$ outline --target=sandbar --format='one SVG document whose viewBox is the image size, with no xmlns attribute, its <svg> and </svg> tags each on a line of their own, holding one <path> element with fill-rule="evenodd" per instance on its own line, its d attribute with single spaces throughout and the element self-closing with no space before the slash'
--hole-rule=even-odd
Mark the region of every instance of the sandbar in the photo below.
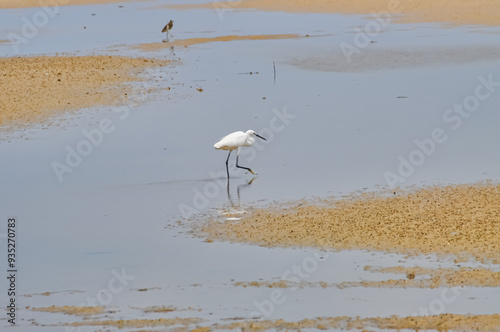
<svg viewBox="0 0 500 332">
<path fill-rule="evenodd" d="M 498 326 L 500 326 L 500 315 L 496 314 L 492 315 L 474 315 L 440 314 L 442 315 L 424 316 L 416 316 L 398 317 L 400 316 L 358 318 L 342 316 L 334 317 L 323 317 L 292 322 L 280 319 L 273 321 L 268 320 L 252 322 L 236 322 L 229 324 L 216 324 L 213 328 L 214 331 L 221 330 L 229 330 L 238 329 L 254 331 L 263 331 L 272 329 L 281 330 L 319 329 L 317 330 L 338 329 L 357 330 L 375 328 L 397 330 L 403 329 L 420 330 L 435 330 L 439 331 L 456 330 L 465 331 L 469 330 L 480 331 L 498 331 Z"/>
<path fill-rule="evenodd" d="M 479 25 L 500 26 L 500 0 L 480 0 L 460 1 L 434 0 L 422 0 L 418 1 L 406 0 L 338 0 L 334 1 L 328 0 L 317 0 L 313 1 L 303 0 L 243 0 L 230 2 L 225 1 L 196 4 L 170 5 L 164 7 L 175 9 L 197 9 L 201 8 L 212 9 L 223 15 L 229 11 L 240 10 L 280 11 L 294 13 L 331 13 L 350 14 L 369 15 L 374 19 L 373 13 L 385 13 L 379 18 L 387 22 L 411 23 L 418 22 L 445 22 L 458 25 Z"/>
<path fill-rule="evenodd" d="M 37 56 L 30 57 L 0 58 L 0 90 L 3 94 L 0 106 L 0 126 L 30 124 L 43 122 L 56 114 L 87 107 L 123 104 L 135 90 L 132 86 L 124 83 L 141 80 L 137 75 L 146 68 L 166 66 L 169 61 L 163 60 L 114 56 Z"/>
<path fill-rule="evenodd" d="M 496 272 L 489 269 L 477 268 L 441 268 L 403 267 L 399 266 L 380 268 L 375 268 L 367 266 L 365 270 L 376 273 L 389 273 L 402 274 L 402 278 L 373 281 L 374 280 L 347 281 L 338 283 L 334 283 L 327 281 L 319 281 L 313 282 L 305 281 L 295 282 L 291 280 L 269 281 L 270 280 L 256 281 L 239 281 L 232 284 L 237 287 L 290 288 L 328 288 L 332 287 L 341 288 L 363 287 L 372 288 L 428 288 L 432 289 L 440 287 L 500 287 L 500 272 Z"/>
<path fill-rule="evenodd" d="M 500 243 L 500 209 L 500 185 L 488 183 L 475 183 L 477 184 L 440 186 L 417 189 L 408 193 L 397 190 L 389 194 L 369 193 L 340 199 L 336 198 L 327 199 L 315 204 L 300 203 L 286 208 L 275 207 L 259 208 L 255 209 L 238 221 L 211 219 L 194 229 L 194 233 L 212 239 L 249 243 L 270 247 L 293 247 L 298 246 L 337 250 L 352 249 L 374 250 L 407 254 L 431 254 L 450 255 L 487 262 L 499 263 Z"/>
<path fill-rule="evenodd" d="M 192 45 L 213 42 L 226 42 L 230 41 L 253 40 L 266 40 L 283 39 L 287 39 L 300 38 L 301 36 L 294 34 L 273 34 L 269 35 L 230 35 L 207 38 L 197 38 L 179 39 L 173 40 L 169 42 L 140 44 L 130 46 L 134 49 L 138 49 L 144 51 L 153 51 L 168 48 L 172 46 L 176 46 L 185 47 Z"/>
<path fill-rule="evenodd" d="M 85 306 L 56 306 L 55 305 L 48 307 L 38 307 L 32 308 L 29 310 L 43 312 L 62 313 L 70 315 L 87 316 L 99 314 L 103 312 L 104 307 L 102 306 L 89 307 Z"/>
</svg>

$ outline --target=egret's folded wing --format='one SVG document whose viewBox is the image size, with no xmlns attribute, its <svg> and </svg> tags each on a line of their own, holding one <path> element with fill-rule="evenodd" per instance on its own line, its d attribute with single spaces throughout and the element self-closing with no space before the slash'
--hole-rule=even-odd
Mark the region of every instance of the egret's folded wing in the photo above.
<svg viewBox="0 0 500 332">
<path fill-rule="evenodd" d="M 215 144 L 214 147 L 218 149 L 233 149 L 237 148 L 241 146 L 245 143 L 246 137 L 246 135 L 242 132 L 235 132 L 223 137 L 220 141 Z"/>
</svg>

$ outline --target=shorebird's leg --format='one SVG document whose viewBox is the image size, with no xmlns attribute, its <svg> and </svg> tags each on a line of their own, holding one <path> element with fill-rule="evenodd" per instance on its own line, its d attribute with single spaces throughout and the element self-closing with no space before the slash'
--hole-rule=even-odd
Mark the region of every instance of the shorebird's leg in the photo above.
<svg viewBox="0 0 500 332">
<path fill-rule="evenodd" d="M 226 166 L 228 181 L 228 187 L 229 185 L 229 181 L 230 175 L 229 177 L 228 163 L 230 155 L 232 151 L 233 150 L 229 150 L 229 152 L 226 162 Z"/>
<path fill-rule="evenodd" d="M 236 166 L 238 168 L 240 168 L 248 170 L 250 172 L 255 175 L 256 173 L 249 168 L 241 166 L 238 165 L 238 161 L 240 148 L 239 147 L 237 151 Z"/>
</svg>

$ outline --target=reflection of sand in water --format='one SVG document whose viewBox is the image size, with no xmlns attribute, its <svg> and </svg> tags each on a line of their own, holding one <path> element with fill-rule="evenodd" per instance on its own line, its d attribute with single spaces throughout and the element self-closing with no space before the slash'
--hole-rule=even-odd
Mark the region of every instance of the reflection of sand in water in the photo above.
<svg viewBox="0 0 500 332">
<path fill-rule="evenodd" d="M 358 53 L 347 54 L 346 56 L 338 50 L 329 52 L 324 50 L 322 51 L 318 50 L 314 52 L 316 55 L 304 57 L 295 57 L 289 63 L 303 69 L 323 71 L 342 72 L 362 72 L 372 70 L 395 70 L 403 68 L 422 66 L 438 66 L 485 61 L 494 61 L 500 59 L 500 46 L 477 45 L 465 47 L 458 46 L 419 48 L 380 48 L 377 46 L 371 46 Z M 329 54 L 321 55 L 325 53 Z"/>
<path fill-rule="evenodd" d="M 84 293 L 84 291 L 74 290 L 64 290 L 62 291 L 57 291 L 38 293 L 25 294 L 21 295 L 24 297 L 43 296 L 50 296 L 56 294 L 67 294 Z"/>
<path fill-rule="evenodd" d="M 169 42 L 161 43 L 152 43 L 133 45 L 132 48 L 137 49 L 144 51 L 153 51 L 161 49 L 168 48 L 172 46 L 180 46 L 184 47 L 192 45 L 205 43 L 212 42 L 225 42 L 229 41 L 250 40 L 262 40 L 285 39 L 300 38 L 300 36 L 295 34 L 275 34 L 273 35 L 247 35 L 243 36 L 239 35 L 229 35 L 216 37 L 206 38 L 200 38 L 178 39 Z"/>
<path fill-rule="evenodd" d="M 417 1 L 407 0 L 396 0 L 392 1 L 382 0 L 317 0 L 313 1 L 303 0 L 244 0 L 233 2 L 209 2 L 202 4 L 172 5 L 163 7 L 175 9 L 189 9 L 204 8 L 216 10 L 222 14 L 233 10 L 250 9 L 269 11 L 299 12 L 306 13 L 335 13 L 358 14 L 368 14 L 384 12 L 390 14 L 389 23 L 393 20 L 400 22 L 448 22 L 456 24 L 469 24 L 500 25 L 500 2 L 496 0 L 491 1 L 485 0 L 454 1 L 442 0 L 421 0 Z M 387 21 L 387 15 L 380 18 Z"/>
<path fill-rule="evenodd" d="M 364 269 L 374 273 L 388 273 L 403 274 L 402 279 L 393 279 L 378 281 L 367 280 L 357 281 L 350 281 L 338 283 L 329 283 L 325 281 L 313 282 L 304 281 L 296 282 L 287 280 L 273 281 L 267 281 L 235 282 L 233 286 L 244 287 L 293 288 L 308 288 L 312 287 L 319 288 L 335 287 L 339 288 L 356 287 L 393 288 L 426 288 L 449 287 L 465 286 L 480 287 L 496 287 L 500 286 L 500 272 L 495 272 L 488 269 L 470 268 L 439 268 L 405 267 L 397 266 L 393 267 L 377 268 L 366 266 Z"/>
<path fill-rule="evenodd" d="M 432 253 L 474 256 L 478 259 L 498 263 L 498 254 L 500 250 L 499 214 L 500 198 L 500 185 L 477 184 L 427 188 L 405 194 L 396 193 L 386 197 L 379 194 L 366 194 L 341 200 L 328 200 L 319 205 L 299 205 L 284 210 L 276 208 L 257 209 L 243 217 L 241 222 L 210 220 L 197 231 L 203 236 L 214 239 L 253 243 L 265 246 L 306 246 L 337 249 L 359 249 L 378 250 L 411 254 Z"/>
<path fill-rule="evenodd" d="M 153 307 L 148 307 L 141 309 L 144 313 L 168 313 L 176 311 L 176 312 L 183 311 L 196 311 L 200 312 L 201 310 L 200 308 L 196 309 L 196 308 L 189 307 L 185 308 L 178 308 L 174 306 L 151 306 Z"/>
</svg>

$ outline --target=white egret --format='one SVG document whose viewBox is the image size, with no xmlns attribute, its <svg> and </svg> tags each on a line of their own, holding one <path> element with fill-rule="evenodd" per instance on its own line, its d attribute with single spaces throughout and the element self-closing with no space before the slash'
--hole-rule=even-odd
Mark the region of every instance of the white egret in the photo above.
<svg viewBox="0 0 500 332">
<path fill-rule="evenodd" d="M 236 167 L 239 168 L 245 169 L 253 174 L 257 174 L 249 168 L 238 165 L 238 159 L 241 146 L 242 147 L 248 147 L 254 144 L 255 139 L 254 137 L 256 136 L 264 140 L 266 140 L 265 138 L 259 135 L 253 130 L 249 130 L 245 132 L 240 131 L 234 132 L 224 137 L 218 142 L 214 144 L 214 147 L 219 150 L 229 150 L 229 153 L 226 162 L 227 175 L 229 179 L 228 163 L 230 155 L 233 150 L 237 149 Z"/>
</svg>

